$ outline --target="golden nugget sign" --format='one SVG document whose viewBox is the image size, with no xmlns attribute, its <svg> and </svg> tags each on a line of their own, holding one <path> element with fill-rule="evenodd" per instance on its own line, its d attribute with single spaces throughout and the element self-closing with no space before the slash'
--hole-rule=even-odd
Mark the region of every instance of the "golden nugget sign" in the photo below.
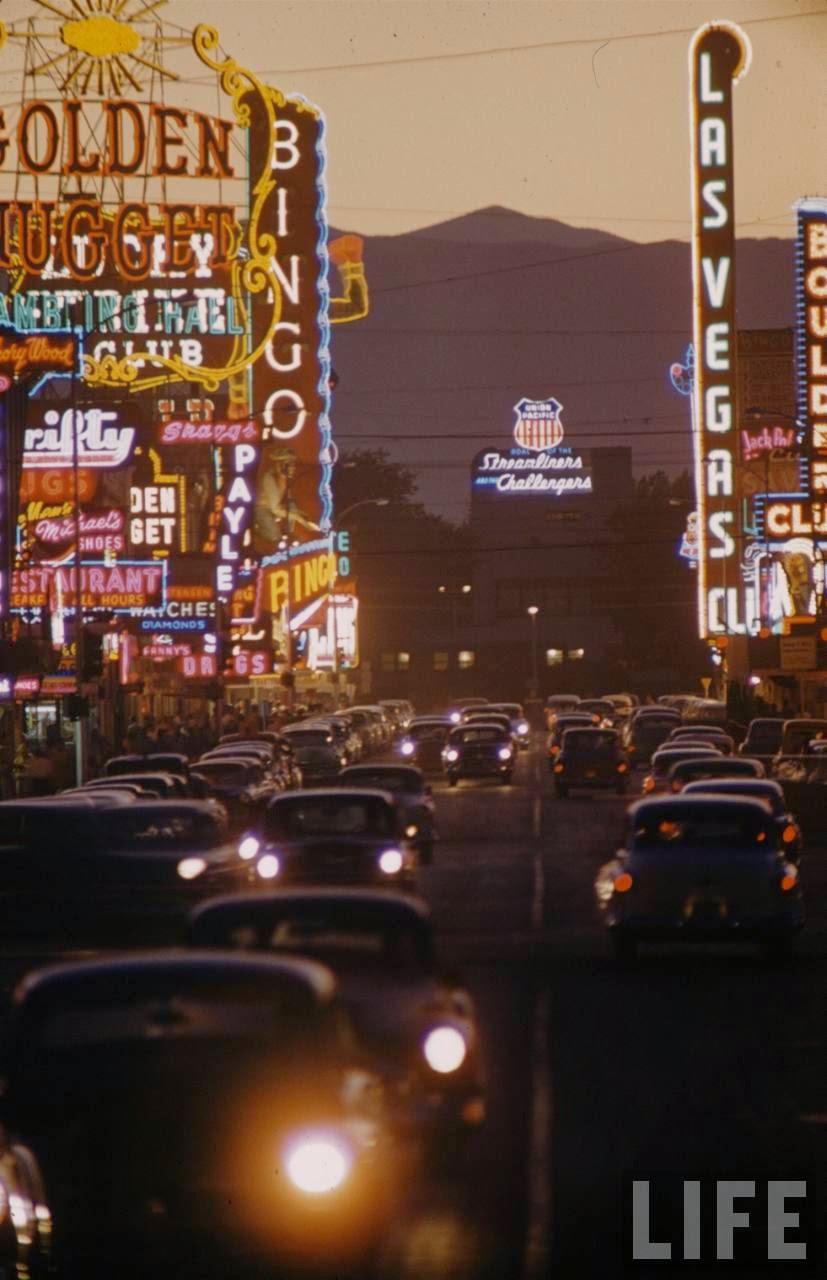
<svg viewBox="0 0 827 1280">
<path fill-rule="evenodd" d="M 219 102 L 213 113 L 193 109 L 183 89 L 176 103 L 174 85 L 183 76 L 169 62 L 187 46 L 178 34 L 168 36 L 156 13 L 163 4 L 109 5 L 106 13 L 98 0 L 74 0 L 67 6 L 36 0 L 31 21 L 0 28 L 4 59 L 22 51 L 23 98 L 19 108 L 0 108 L 0 178 L 14 197 L 0 203 L 0 267 L 9 272 L 11 287 L 0 303 L 0 321 L 22 334 L 80 330 L 83 335 L 82 379 L 92 386 L 134 391 L 179 378 L 213 391 L 253 366 L 269 349 L 281 315 L 285 281 L 291 270 L 280 263 L 277 236 L 263 214 L 274 185 L 271 161 L 279 143 L 278 99 L 255 75 L 219 53 L 219 33 L 205 25 L 195 28 L 191 43 L 200 65 L 214 76 Z M 250 122 L 255 106 L 257 132 L 266 131 L 266 144 L 250 164 Z M 255 341 L 251 341 L 250 309 L 255 302 L 259 319 Z"/>
<path fill-rule="evenodd" d="M 751 50 L 746 35 L 732 23 L 716 22 L 703 27 L 695 34 L 690 47 L 690 89 L 693 238 L 694 344 L 697 355 L 694 390 L 695 420 L 695 462 L 699 512 L 698 628 L 702 636 L 746 630 L 740 616 L 739 560 L 737 536 L 738 511 L 734 480 L 737 438 L 735 392 L 735 248 L 732 87 L 748 69 Z"/>
</svg>

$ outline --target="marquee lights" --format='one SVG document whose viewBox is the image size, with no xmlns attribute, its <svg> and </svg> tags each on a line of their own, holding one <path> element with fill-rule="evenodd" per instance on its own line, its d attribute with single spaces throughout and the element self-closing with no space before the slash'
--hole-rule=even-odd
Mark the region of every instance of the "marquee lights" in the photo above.
<svg viewBox="0 0 827 1280">
<path fill-rule="evenodd" d="M 738 512 L 734 481 L 736 412 L 735 361 L 735 249 L 732 87 L 748 70 L 751 53 L 748 39 L 741 29 L 729 22 L 713 22 L 697 30 L 689 50 L 693 242 L 694 348 L 697 354 L 694 383 L 695 463 L 699 513 L 698 617 L 700 636 L 747 630 L 740 615 L 739 564 L 737 552 Z"/>
</svg>

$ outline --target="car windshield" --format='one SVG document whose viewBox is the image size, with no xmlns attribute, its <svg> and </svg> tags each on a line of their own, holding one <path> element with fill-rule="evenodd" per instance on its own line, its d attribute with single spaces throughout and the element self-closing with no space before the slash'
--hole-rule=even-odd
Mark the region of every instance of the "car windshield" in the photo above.
<svg viewBox="0 0 827 1280">
<path fill-rule="evenodd" d="M 240 762 L 224 762 L 217 760 L 209 760 L 207 761 L 199 762 L 194 771 L 206 777 L 210 782 L 225 781 L 236 783 L 260 781 L 264 773 L 260 768 Z"/>
<path fill-rule="evenodd" d="M 708 812 L 666 814 L 662 812 L 647 816 L 635 826 L 633 837 L 634 847 L 638 849 L 658 849 L 666 852 L 699 847 L 718 848 L 724 851 L 733 850 L 758 853 L 766 849 L 770 842 L 766 824 L 756 812 L 728 814 L 713 810 Z"/>
<path fill-rule="evenodd" d="M 440 723 L 421 723 L 409 725 L 406 736 L 412 740 L 417 741 L 423 738 L 435 737 L 444 739 L 448 732 L 450 727 Z"/>
<path fill-rule="evenodd" d="M 319 745 L 298 746 L 295 753 L 297 762 L 301 765 L 324 764 L 330 764 L 332 761 L 338 763 L 339 758 L 332 746 L 317 744 Z"/>
<path fill-rule="evenodd" d="M 396 770 L 389 768 L 378 768 L 374 770 L 366 770 L 360 769 L 351 773 L 347 770 L 342 774 L 341 781 L 346 785 L 357 785 L 382 790 L 414 794 L 422 792 L 423 782 L 417 775 L 405 770 Z"/>
<path fill-rule="evenodd" d="M 295 917 L 287 917 L 275 922 L 233 922 L 220 932 L 210 929 L 210 944 L 239 950 L 263 950 L 311 957 L 339 968 L 387 966 L 408 968 L 425 964 L 428 952 L 427 942 L 421 930 L 396 927 L 384 928 L 376 922 L 335 918 L 322 912 L 317 915 L 303 912 Z"/>
<path fill-rule="evenodd" d="M 759 751 L 763 749 L 768 753 L 777 751 L 781 744 L 783 729 L 783 721 L 754 724 L 749 727 L 746 742 L 751 750 Z"/>
<path fill-rule="evenodd" d="M 575 729 L 570 729 L 564 734 L 563 745 L 565 750 L 572 750 L 580 752 L 604 752 L 613 749 L 617 743 L 616 734 L 607 732 L 579 731 Z"/>
<path fill-rule="evenodd" d="M 450 740 L 452 744 L 460 744 L 465 745 L 473 743 L 496 743 L 504 741 L 506 735 L 503 730 L 496 726 L 486 726 L 482 725 L 478 727 L 468 727 L 453 733 Z"/>
<path fill-rule="evenodd" d="M 266 816 L 265 833 L 270 838 L 301 838 L 311 836 L 390 836 L 394 834 L 393 809 L 379 797 L 322 796 L 305 796 L 281 800 L 271 807 Z"/>
</svg>

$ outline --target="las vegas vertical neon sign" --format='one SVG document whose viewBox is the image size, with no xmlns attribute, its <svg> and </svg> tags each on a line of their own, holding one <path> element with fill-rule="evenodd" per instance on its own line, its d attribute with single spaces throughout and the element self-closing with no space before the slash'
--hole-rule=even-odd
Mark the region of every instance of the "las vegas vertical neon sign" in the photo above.
<svg viewBox="0 0 827 1280">
<path fill-rule="evenodd" d="M 739 554 L 737 496 L 735 492 L 736 420 L 735 248 L 732 89 L 749 68 L 751 53 L 748 37 L 734 24 L 722 21 L 705 25 L 694 35 L 689 52 L 693 242 L 694 345 L 697 355 L 694 391 L 695 425 L 694 441 L 699 520 L 698 623 L 701 637 L 745 630 L 739 610 Z"/>
</svg>

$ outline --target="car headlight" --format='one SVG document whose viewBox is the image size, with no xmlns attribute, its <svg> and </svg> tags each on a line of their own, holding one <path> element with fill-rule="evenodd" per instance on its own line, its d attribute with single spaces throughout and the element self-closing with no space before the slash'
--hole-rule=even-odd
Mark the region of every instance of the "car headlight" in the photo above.
<svg viewBox="0 0 827 1280">
<path fill-rule="evenodd" d="M 529 733 L 529 724 L 525 721 L 520 721 L 517 727 L 517 731 L 519 735 L 524 736 Z"/>
<path fill-rule="evenodd" d="M 259 840 L 255 836 L 249 835 L 241 840 L 238 847 L 238 854 L 244 860 L 250 860 L 255 857 L 259 850 L 260 846 Z"/>
<path fill-rule="evenodd" d="M 321 1133 L 303 1135 L 292 1142 L 285 1152 L 285 1166 L 289 1179 L 298 1190 L 309 1195 L 324 1195 L 336 1190 L 345 1182 L 350 1173 L 353 1162 L 353 1155 L 343 1141 L 332 1135 Z"/>
<path fill-rule="evenodd" d="M 450 1074 L 459 1069 L 468 1054 L 465 1038 L 454 1026 L 440 1026 L 429 1032 L 423 1044 L 423 1053 L 431 1069 L 440 1074 Z"/>
<path fill-rule="evenodd" d="M 279 875 L 281 868 L 280 860 L 276 855 L 270 854 L 266 854 L 258 861 L 256 869 L 258 876 L 264 879 L 273 879 Z"/>
<path fill-rule="evenodd" d="M 178 864 L 177 871 L 179 876 L 186 881 L 197 879 L 207 868 L 207 864 L 205 860 L 199 857 L 191 857 L 182 859 Z"/>
<path fill-rule="evenodd" d="M 412 823 L 405 827 L 405 834 L 407 838 L 412 838 L 416 836 L 418 832 L 418 826 Z"/>
<path fill-rule="evenodd" d="M 410 756 L 414 754 L 415 750 L 415 746 L 413 742 L 409 740 L 404 740 L 401 745 L 401 753 L 405 756 Z"/>
<path fill-rule="evenodd" d="M 388 875 L 398 874 L 402 869 L 404 861 L 402 854 L 398 849 L 390 849 L 383 852 L 379 858 L 379 866 L 382 872 Z"/>
<path fill-rule="evenodd" d="M 512 752 L 510 748 L 506 747 L 503 747 L 499 749 L 498 755 L 500 760 L 505 761 L 512 759 Z"/>
<path fill-rule="evenodd" d="M 461 713 L 457 711 L 451 713 L 450 719 L 453 724 L 459 724 L 461 719 Z"/>
<path fill-rule="evenodd" d="M 457 761 L 459 758 L 459 752 L 455 749 L 451 748 L 445 751 L 445 756 L 446 760 L 452 763 Z"/>
</svg>

